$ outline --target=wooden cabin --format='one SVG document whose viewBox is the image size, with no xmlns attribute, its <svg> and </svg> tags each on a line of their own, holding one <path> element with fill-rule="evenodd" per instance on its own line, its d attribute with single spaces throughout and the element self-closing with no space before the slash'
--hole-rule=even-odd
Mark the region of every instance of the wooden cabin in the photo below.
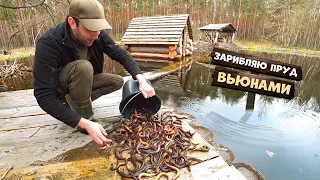
<svg viewBox="0 0 320 180">
<path fill-rule="evenodd" d="M 207 42 L 214 43 L 220 42 L 229 43 L 234 43 L 236 30 L 232 25 L 233 24 L 227 23 L 229 24 L 210 24 L 199 28 L 201 32 L 201 36 L 200 40 Z"/>
<path fill-rule="evenodd" d="M 178 15 L 155 16 L 149 17 L 141 17 L 133 18 L 130 23 L 128 28 L 121 40 L 125 47 L 133 57 L 138 58 L 158 59 L 175 60 L 180 60 L 182 56 L 187 56 L 192 55 L 193 48 L 192 41 L 193 39 L 191 25 L 189 17 L 189 14 L 180 14 Z"/>
</svg>

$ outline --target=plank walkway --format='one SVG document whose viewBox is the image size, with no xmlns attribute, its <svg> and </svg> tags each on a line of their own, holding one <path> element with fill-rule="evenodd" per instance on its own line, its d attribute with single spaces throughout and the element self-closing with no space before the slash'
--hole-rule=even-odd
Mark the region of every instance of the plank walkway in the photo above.
<svg viewBox="0 0 320 180">
<path fill-rule="evenodd" d="M 81 179 L 84 177 L 94 179 L 94 172 L 99 173 L 103 179 L 121 179 L 116 174 L 102 169 L 110 169 L 110 164 L 106 164 L 105 158 L 96 158 L 81 160 L 77 162 L 77 167 L 74 162 L 65 162 L 52 164 L 41 166 L 30 166 L 32 163 L 48 161 L 68 151 L 85 146 L 92 141 L 91 137 L 78 132 L 47 114 L 39 107 L 33 95 L 33 89 L 27 90 L 0 93 L 0 178 L 11 165 L 15 168 L 9 172 L 6 177 L 12 177 L 12 175 L 21 174 L 25 175 L 22 179 L 42 178 L 55 175 L 63 179 Z M 211 147 L 210 151 L 206 153 L 202 152 L 194 152 L 193 156 L 205 160 L 204 162 L 191 166 L 191 173 L 185 168 L 181 170 L 181 174 L 179 179 L 213 179 L 228 180 L 235 179 L 239 180 L 246 179 L 233 166 L 229 166 L 213 149 L 214 148 L 200 136 L 197 132 L 192 139 L 200 144 L 206 144 Z M 121 116 L 118 108 L 122 95 L 122 89 L 115 92 L 104 96 L 93 102 L 94 110 L 96 117 L 107 117 L 111 120 L 118 120 Z M 152 80 L 168 74 L 169 72 L 164 73 L 150 74 L 146 75 L 148 79 Z M 129 78 L 125 77 L 125 80 Z"/>
</svg>

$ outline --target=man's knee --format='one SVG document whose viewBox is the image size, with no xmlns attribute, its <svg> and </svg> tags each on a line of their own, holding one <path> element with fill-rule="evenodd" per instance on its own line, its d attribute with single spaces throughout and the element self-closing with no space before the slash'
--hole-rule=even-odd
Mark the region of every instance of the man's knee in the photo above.
<svg viewBox="0 0 320 180">
<path fill-rule="evenodd" d="M 76 66 L 75 74 L 79 75 L 80 76 L 85 80 L 92 80 L 93 74 L 94 72 L 92 64 L 89 61 L 85 60 L 77 60 L 77 68 Z"/>
<path fill-rule="evenodd" d="M 93 74 L 93 67 L 91 63 L 87 60 L 77 60 L 78 64 L 77 62 L 77 69 L 78 71 L 91 72 L 89 73 Z"/>
<path fill-rule="evenodd" d="M 124 83 L 123 77 L 119 76 L 118 75 L 115 87 L 116 90 L 121 89 Z"/>
</svg>

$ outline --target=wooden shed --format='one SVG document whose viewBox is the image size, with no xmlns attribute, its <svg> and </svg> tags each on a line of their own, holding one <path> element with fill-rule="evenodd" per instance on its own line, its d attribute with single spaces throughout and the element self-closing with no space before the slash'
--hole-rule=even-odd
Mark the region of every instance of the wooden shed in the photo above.
<svg viewBox="0 0 320 180">
<path fill-rule="evenodd" d="M 228 24 L 210 24 L 199 28 L 201 32 L 201 40 L 204 41 L 212 43 L 222 42 L 229 43 L 234 43 L 236 30 L 230 23 L 226 23 Z"/>
<path fill-rule="evenodd" d="M 125 47 L 133 57 L 140 58 L 165 59 L 172 59 L 179 60 L 181 57 L 191 55 L 193 50 L 192 40 L 193 40 L 191 25 L 189 17 L 189 14 L 181 14 L 177 15 L 156 16 L 148 17 L 141 17 L 133 18 L 130 23 L 128 28 L 121 40 Z"/>
</svg>

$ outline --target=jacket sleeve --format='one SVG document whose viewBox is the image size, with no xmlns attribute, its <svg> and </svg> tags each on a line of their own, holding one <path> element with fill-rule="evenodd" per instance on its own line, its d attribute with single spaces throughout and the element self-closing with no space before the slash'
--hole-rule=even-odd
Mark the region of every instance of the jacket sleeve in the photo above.
<svg viewBox="0 0 320 180">
<path fill-rule="evenodd" d="M 114 41 L 105 31 L 101 31 L 100 35 L 101 39 L 101 42 L 104 53 L 105 53 L 112 59 L 117 61 L 131 74 L 134 79 L 137 74 L 141 74 L 141 71 L 138 65 L 131 55 L 124 49 L 114 42 Z"/>
<path fill-rule="evenodd" d="M 34 81 L 34 94 L 37 101 L 40 107 L 46 112 L 55 118 L 59 120 L 72 127 L 76 126 L 80 120 L 81 117 L 74 112 L 69 109 L 57 98 L 56 94 L 59 81 L 59 62 L 62 57 L 59 48 L 58 44 L 55 44 L 46 39 L 39 39 L 36 46 L 35 56 L 34 63 L 33 71 Z"/>
</svg>

